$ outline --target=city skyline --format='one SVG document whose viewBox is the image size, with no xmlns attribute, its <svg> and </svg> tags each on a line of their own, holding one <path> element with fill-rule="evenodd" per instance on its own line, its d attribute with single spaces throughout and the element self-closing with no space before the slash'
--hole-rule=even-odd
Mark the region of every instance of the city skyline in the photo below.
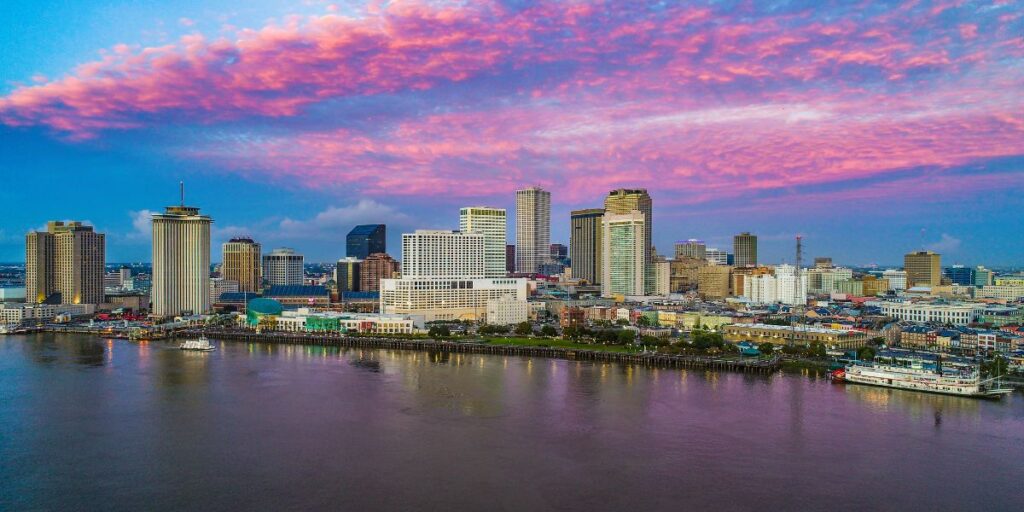
<svg viewBox="0 0 1024 512">
<path fill-rule="evenodd" d="M 552 242 L 569 242 L 569 211 L 597 207 L 610 189 L 647 188 L 656 204 L 654 242 L 660 254 L 670 255 L 674 241 L 697 238 L 723 250 L 740 231 L 759 235 L 759 261 L 792 262 L 792 240 L 802 233 L 809 256 L 833 256 L 837 263 L 899 265 L 904 253 L 924 249 L 942 253 L 944 263 L 1015 265 L 1024 241 L 1005 234 L 1024 226 L 1024 212 L 1014 207 L 1024 189 L 1024 112 L 1021 31 L 1020 3 L 823 5 L 812 8 L 796 3 L 713 4 L 650 7 L 545 2 L 460 5 L 397 2 L 387 6 L 256 1 L 243 8 L 216 0 L 112 9 L 99 2 L 80 2 L 66 8 L 22 2 L 9 8 L 17 18 L 39 21 L 0 27 L 6 55 L 0 72 L 0 170 L 18 183 L 0 193 L 9 213 L 0 231 L 0 261 L 23 261 L 23 236 L 49 220 L 81 219 L 107 235 L 108 261 L 148 261 L 150 215 L 176 202 L 175 183 L 188 181 L 190 201 L 215 219 L 211 234 L 214 248 L 236 236 L 251 236 L 266 247 L 296 247 L 312 261 L 334 261 L 346 253 L 339 239 L 356 224 L 388 224 L 388 246 L 397 247 L 403 231 L 458 228 L 458 208 L 480 204 L 509 210 L 509 235 L 514 234 L 514 190 L 536 184 L 552 192 Z M 354 59 L 355 48 L 368 49 L 365 58 Z"/>
</svg>

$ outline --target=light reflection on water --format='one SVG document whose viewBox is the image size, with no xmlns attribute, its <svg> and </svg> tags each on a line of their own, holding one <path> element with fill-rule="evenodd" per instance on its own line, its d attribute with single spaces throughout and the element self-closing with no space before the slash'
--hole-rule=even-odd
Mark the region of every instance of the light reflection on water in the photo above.
<svg viewBox="0 0 1024 512">
<path fill-rule="evenodd" d="M 180 351 L 171 341 L 130 342 L 74 336 L 0 337 L 0 453 L 1 509 L 101 508 L 113 498 L 136 509 L 326 508 L 342 502 L 350 509 L 492 509 L 634 510 L 691 508 L 828 509 L 1011 508 L 1018 500 L 1015 476 L 1024 457 L 1024 401 L 1020 394 L 995 402 L 831 383 L 819 373 L 760 375 L 646 368 L 638 366 L 470 354 L 222 342 L 214 353 Z M 961 486 L 963 473 L 986 483 L 985 489 Z M 102 475 L 104 485 L 83 487 L 91 475 Z"/>
</svg>

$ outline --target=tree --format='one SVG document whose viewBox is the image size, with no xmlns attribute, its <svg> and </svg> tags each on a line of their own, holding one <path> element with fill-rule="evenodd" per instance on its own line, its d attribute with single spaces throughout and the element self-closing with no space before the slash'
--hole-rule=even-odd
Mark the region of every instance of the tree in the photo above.
<svg viewBox="0 0 1024 512">
<path fill-rule="evenodd" d="M 865 346 L 858 349 L 857 354 L 857 358 L 861 360 L 866 360 L 870 361 L 875 357 L 876 353 L 875 349 L 869 346 Z"/>
<path fill-rule="evenodd" d="M 617 337 L 617 344 L 627 344 L 631 343 L 635 340 L 636 336 L 634 332 L 627 329 L 623 329 L 618 332 Z"/>
<path fill-rule="evenodd" d="M 514 333 L 517 335 L 523 336 L 532 335 L 533 333 L 532 325 L 527 320 L 518 324 L 515 328 Z"/>
<path fill-rule="evenodd" d="M 652 322 L 650 318 L 644 315 L 643 315 L 639 317 L 637 321 L 637 325 L 640 326 L 648 327 L 652 325 Z"/>
<path fill-rule="evenodd" d="M 451 336 L 451 332 L 448 326 L 444 325 L 435 325 L 430 327 L 428 331 L 429 336 L 436 339 L 449 337 Z"/>
<path fill-rule="evenodd" d="M 1005 375 L 1007 373 L 1008 365 L 1007 359 L 1003 356 L 995 356 L 987 366 L 988 374 L 992 377 Z"/>
<path fill-rule="evenodd" d="M 545 336 L 550 337 L 556 336 L 558 334 L 557 329 L 550 325 L 544 325 L 541 329 L 541 335 Z"/>
<path fill-rule="evenodd" d="M 827 356 L 826 348 L 825 345 L 819 342 L 814 342 L 809 345 L 808 351 L 808 355 L 815 357 L 823 358 Z"/>
<path fill-rule="evenodd" d="M 766 342 L 759 344 L 758 349 L 762 354 L 767 355 L 772 355 L 774 351 L 774 345 L 769 342 Z"/>
</svg>

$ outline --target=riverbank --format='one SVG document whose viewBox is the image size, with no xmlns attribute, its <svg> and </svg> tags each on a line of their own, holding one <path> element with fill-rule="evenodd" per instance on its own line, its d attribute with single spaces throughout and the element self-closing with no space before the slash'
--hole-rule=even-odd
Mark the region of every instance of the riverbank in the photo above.
<svg viewBox="0 0 1024 512">
<path fill-rule="evenodd" d="M 579 361 L 606 362 L 664 368 L 696 369 L 768 374 L 778 371 L 781 367 L 782 358 L 747 358 L 665 354 L 599 350 L 580 348 L 578 344 L 557 340 L 571 346 L 545 346 L 520 344 L 522 339 L 493 339 L 482 342 L 470 342 L 361 336 L 344 336 L 338 333 L 257 333 L 248 331 L 204 329 L 187 331 L 181 334 L 188 336 L 204 335 L 212 339 L 248 342 L 315 345 L 406 350 L 452 353 L 463 353 L 548 358 Z"/>
</svg>

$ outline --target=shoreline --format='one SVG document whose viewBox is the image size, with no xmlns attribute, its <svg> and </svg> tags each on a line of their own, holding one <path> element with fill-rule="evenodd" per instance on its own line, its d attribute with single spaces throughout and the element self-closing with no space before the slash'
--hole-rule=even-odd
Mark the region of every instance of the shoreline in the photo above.
<svg viewBox="0 0 1024 512">
<path fill-rule="evenodd" d="M 490 344 L 490 343 L 441 341 L 430 339 L 412 339 L 398 338 L 301 333 L 262 333 L 214 330 L 188 330 L 180 334 L 193 336 L 204 335 L 213 339 L 231 341 L 368 348 L 454 353 L 464 353 L 528 357 L 538 357 L 576 361 L 606 362 L 662 368 L 691 369 L 748 373 L 772 374 L 782 369 L 783 362 L 780 357 L 769 359 L 734 359 L 718 357 L 659 354 L 644 354 L 552 347 Z"/>
</svg>

